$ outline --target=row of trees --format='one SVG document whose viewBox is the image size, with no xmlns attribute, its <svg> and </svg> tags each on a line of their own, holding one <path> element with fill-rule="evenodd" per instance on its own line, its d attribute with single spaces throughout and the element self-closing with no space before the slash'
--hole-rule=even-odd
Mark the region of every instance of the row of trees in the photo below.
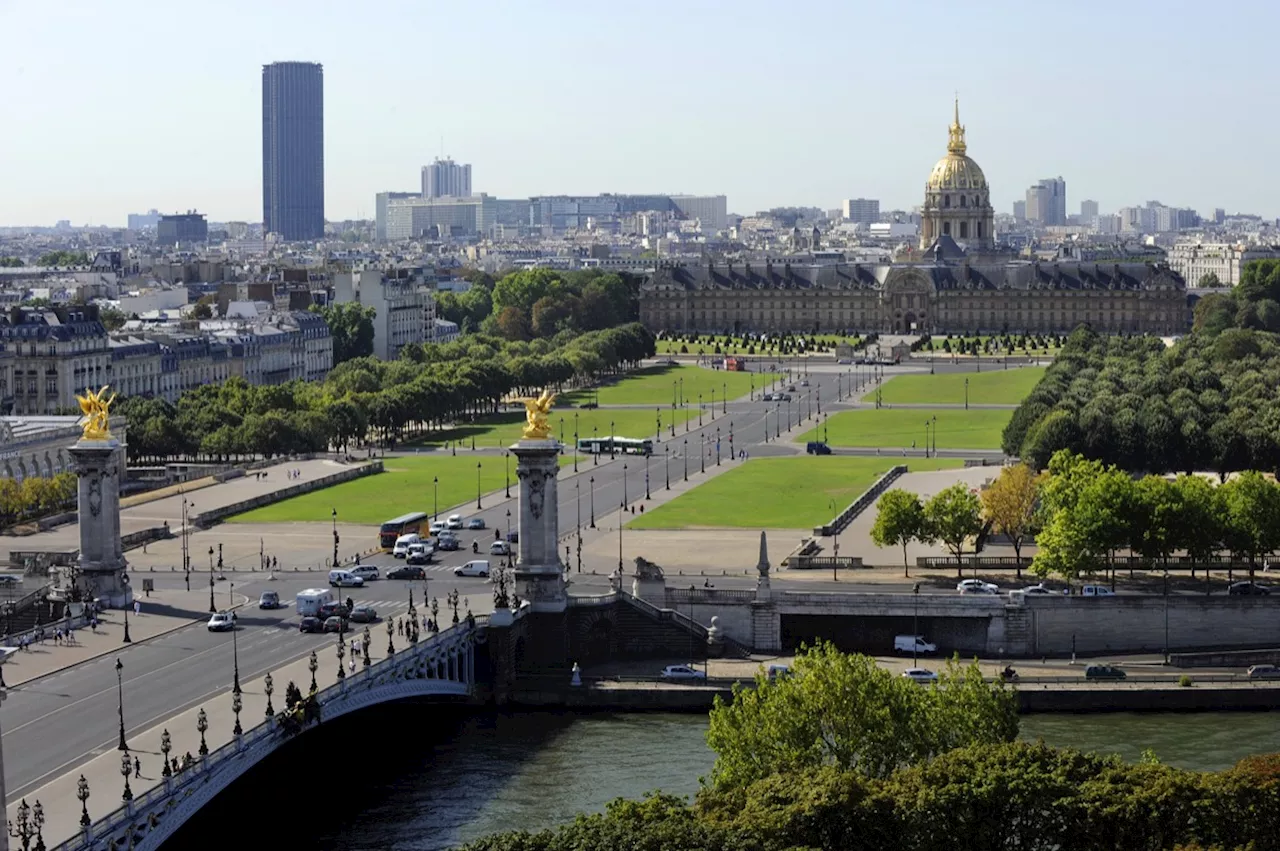
<svg viewBox="0 0 1280 851">
<path fill-rule="evenodd" d="M 451 344 L 405 346 L 398 361 L 386 362 L 370 357 L 357 357 L 336 366 L 323 383 L 292 382 L 274 386 L 252 386 L 237 377 L 219 385 L 205 385 L 184 393 L 174 406 L 162 400 L 137 397 L 122 400 L 116 409 L 128 417 L 130 460 L 277 455 L 342 449 L 375 436 L 387 444 L 500 410 L 501 400 L 515 392 L 525 396 L 543 387 L 579 386 L 631 366 L 654 353 L 654 337 L 637 323 L 608 330 L 577 335 L 566 331 L 549 340 L 511 342 L 473 334 Z"/>
<path fill-rule="evenodd" d="M 0 526 L 7 526 L 28 519 L 45 515 L 73 505 L 77 495 L 77 477 L 72 473 L 60 473 L 50 478 L 40 477 L 27 477 L 20 482 L 10 479 L 0 479 Z"/>
<path fill-rule="evenodd" d="M 936 687 L 923 688 L 876 665 L 871 658 L 842 654 L 825 645 L 798 654 L 790 676 L 774 680 L 758 675 L 753 689 L 736 688 L 732 703 L 716 699 L 707 740 L 717 754 L 715 769 L 691 805 L 675 796 L 652 794 L 639 801 L 615 800 L 603 814 L 581 815 L 572 823 L 554 830 L 497 834 L 465 846 L 465 851 L 673 851 L 799 851 L 803 849 L 856 849 L 860 851 L 930 851 L 1014 849 L 1165 851 L 1206 847 L 1260 851 L 1280 850 L 1280 756 L 1252 757 L 1223 772 L 1194 772 L 1165 767 L 1150 753 L 1137 765 L 1116 758 L 1016 741 L 1018 726 L 1014 693 L 1000 684 L 984 682 L 977 667 L 949 663 Z"/>
<path fill-rule="evenodd" d="M 1003 449 L 1042 469 L 1054 453 L 1064 448 L 1130 471 L 1158 473 L 1211 470 L 1223 475 L 1245 469 L 1280 470 L 1280 337 L 1270 333 L 1233 327 L 1215 334 L 1195 332 L 1169 349 L 1156 338 L 1100 337 L 1084 327 L 1074 331 L 1043 378 L 1017 409 L 1002 434 Z"/>
<path fill-rule="evenodd" d="M 756 334 L 746 332 L 718 334 L 710 334 L 671 332 L 659 332 L 659 339 L 667 342 L 672 349 L 679 343 L 681 353 L 688 353 L 690 345 L 700 349 L 710 347 L 719 355 L 722 350 L 781 355 L 829 351 L 839 344 L 846 343 L 856 348 L 864 346 L 868 342 L 857 337 L 796 334 L 788 332 Z"/>
<path fill-rule="evenodd" d="M 1026 352 L 1056 347 L 1062 345 L 1063 339 L 1054 335 L 1044 336 L 1036 334 L 1007 335 L 982 338 L 953 337 L 949 335 L 940 342 L 935 342 L 928 334 L 913 343 L 913 351 L 921 350 L 929 352 L 940 351 L 949 354 L 953 353 L 974 355 L 1003 353 L 1010 354 L 1020 350 Z"/>
<path fill-rule="evenodd" d="M 972 549 L 984 526 L 981 503 L 978 494 L 961 483 L 956 483 L 924 501 L 917 495 L 902 489 L 892 489 L 883 494 L 878 501 L 878 514 L 871 530 L 871 539 L 878 547 L 901 546 L 904 565 L 904 575 L 909 576 L 907 545 L 914 541 L 924 543 L 942 542 L 957 559 L 958 570 L 966 547 Z"/>
<path fill-rule="evenodd" d="M 471 285 L 467 291 L 460 293 L 437 293 L 437 316 L 458 323 L 463 331 L 476 331 L 514 341 L 551 338 L 565 331 L 580 332 L 603 330 L 635 321 L 638 317 L 639 279 L 633 276 L 594 269 L 571 271 L 537 268 L 510 273 L 496 281 L 485 273 L 473 272 L 468 275 Z"/>
</svg>

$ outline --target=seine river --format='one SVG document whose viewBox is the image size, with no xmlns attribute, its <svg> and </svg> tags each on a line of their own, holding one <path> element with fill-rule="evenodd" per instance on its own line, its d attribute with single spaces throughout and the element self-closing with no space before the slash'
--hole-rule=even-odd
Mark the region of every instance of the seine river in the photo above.
<svg viewBox="0 0 1280 851">
<path fill-rule="evenodd" d="M 324 739 L 322 752 L 308 751 L 316 760 L 315 770 L 299 765 L 298 751 L 287 759 L 288 774 L 281 769 L 206 809 L 197 833 L 264 804 L 264 786 L 297 794 L 265 794 L 284 811 L 274 812 L 292 847 L 385 851 L 433 851 L 450 848 L 491 832 L 521 828 L 534 830 L 569 821 L 580 811 L 599 811 L 615 796 L 637 797 L 652 789 L 691 796 L 715 759 L 705 743 L 706 716 L 690 714 L 605 714 L 573 717 L 542 713 L 471 718 L 439 715 L 434 707 L 418 707 L 356 724 L 348 723 Z M 1204 713 L 1171 715 L 1165 714 L 1035 715 L 1022 718 L 1023 737 L 1053 744 L 1114 753 L 1133 761 L 1148 747 L 1164 762 L 1189 769 L 1220 769 L 1249 754 L 1280 751 L 1280 713 Z"/>
</svg>

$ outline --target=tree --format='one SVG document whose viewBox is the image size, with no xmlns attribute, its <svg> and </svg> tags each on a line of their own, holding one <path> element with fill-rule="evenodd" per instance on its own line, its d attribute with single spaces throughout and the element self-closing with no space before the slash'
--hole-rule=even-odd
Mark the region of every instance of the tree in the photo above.
<svg viewBox="0 0 1280 851">
<path fill-rule="evenodd" d="M 958 574 L 962 572 L 964 547 L 969 540 L 978 536 L 982 530 L 981 504 L 976 494 L 962 483 L 957 483 L 932 496 L 924 505 L 923 509 L 928 537 L 941 541 L 957 559 Z"/>
<path fill-rule="evenodd" d="M 1202 275 L 1196 285 L 1202 288 L 1216 288 L 1224 286 L 1216 273 L 1211 271 Z"/>
<path fill-rule="evenodd" d="M 193 307 L 192 316 L 198 320 L 206 320 L 213 318 L 213 308 L 208 302 L 200 301 Z"/>
<path fill-rule="evenodd" d="M 25 263 L 21 258 L 14 256 L 0 256 L 0 268 L 11 267 L 21 267 L 25 265 Z"/>
<path fill-rule="evenodd" d="M 375 334 L 373 322 L 376 317 L 376 309 L 353 302 L 330 304 L 322 307 L 313 305 L 311 310 L 321 315 L 328 326 L 333 340 L 333 361 L 335 366 L 353 359 L 373 355 Z"/>
<path fill-rule="evenodd" d="M 99 312 L 99 317 L 108 332 L 112 332 L 120 330 L 124 325 L 127 319 L 124 313 L 113 308 L 104 308 Z"/>
<path fill-rule="evenodd" d="M 1222 503 L 1225 509 L 1225 543 L 1234 553 L 1245 555 L 1249 562 L 1251 579 L 1256 566 L 1258 557 L 1271 552 L 1280 546 L 1280 489 L 1256 471 L 1247 471 L 1233 478 L 1221 487 Z"/>
<path fill-rule="evenodd" d="M 89 265 L 90 259 L 85 251 L 60 250 L 48 252 L 40 256 L 35 265 L 40 266 L 80 266 Z"/>
<path fill-rule="evenodd" d="M 907 557 L 907 545 L 914 540 L 931 540 L 926 527 L 923 504 L 918 496 L 902 489 L 895 488 L 884 493 L 877 502 L 877 516 L 870 533 L 872 541 L 879 547 L 902 546 L 904 564 L 904 576 L 909 576 L 909 567 Z"/>
<path fill-rule="evenodd" d="M 1013 741 L 1018 731 L 1016 695 L 998 683 L 986 683 L 976 663 L 963 667 L 955 660 L 949 661 L 935 688 L 923 689 L 910 680 L 890 672 L 868 656 L 842 653 L 827 642 L 797 654 L 790 676 L 770 680 L 758 673 L 754 689 L 735 684 L 732 702 L 716 697 L 706 741 L 718 753 L 711 780 L 718 789 L 745 785 L 776 772 L 795 771 L 831 765 L 869 777 L 887 777 L 897 768 L 967 744 Z"/>
<path fill-rule="evenodd" d="M 506 339 L 512 341 L 528 340 L 531 336 L 530 321 L 518 307 L 509 306 L 501 309 L 496 316 L 497 331 Z"/>
<path fill-rule="evenodd" d="M 981 494 L 984 516 L 992 525 L 993 529 L 1009 538 L 1015 550 L 1015 556 L 1018 560 L 1018 576 L 1021 577 L 1020 548 L 1031 528 L 1038 500 L 1042 477 L 1024 463 L 1004 468 L 999 476 Z"/>
</svg>

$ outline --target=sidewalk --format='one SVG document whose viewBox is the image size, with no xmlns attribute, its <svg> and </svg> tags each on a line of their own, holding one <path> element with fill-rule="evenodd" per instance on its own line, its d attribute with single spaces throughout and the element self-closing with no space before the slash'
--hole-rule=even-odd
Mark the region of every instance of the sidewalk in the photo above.
<svg viewBox="0 0 1280 851">
<path fill-rule="evenodd" d="M 109 653 L 117 653 L 130 645 L 123 644 L 124 626 L 124 611 L 109 610 L 99 615 L 99 623 L 96 633 L 87 627 L 74 631 L 74 645 L 54 645 L 54 623 L 46 627 L 45 642 L 30 645 L 28 650 L 11 654 L 3 665 L 4 683 L 11 688 Z M 137 597 L 142 606 L 140 617 L 129 612 L 129 632 L 133 643 L 141 642 L 208 618 L 208 590 L 202 589 L 189 592 L 178 590 L 161 590 L 152 592 L 151 597 Z M 220 607 L 228 604 L 225 591 L 216 602 Z M 247 599 L 237 594 L 239 604 Z"/>
<path fill-rule="evenodd" d="M 96 821 L 121 805 L 124 780 L 121 774 L 122 751 L 117 750 L 114 738 L 94 751 L 99 755 L 25 796 L 31 806 L 38 799 L 43 806 L 46 819 L 43 839 L 50 848 L 72 837 L 79 831 L 80 803 L 76 796 L 78 779 L 84 775 L 91 791 L 87 806 L 90 817 Z M 189 708 L 128 739 L 130 757 L 141 761 L 141 777 L 127 781 L 135 798 L 162 782 L 160 745 L 164 730 L 170 732 L 172 749 L 169 756 L 182 762 L 184 754 L 199 755 L 200 736 L 196 724 L 201 707 L 207 713 L 208 727 L 205 737 L 210 753 L 233 739 L 234 718 L 229 691 L 210 692 L 202 705 Z M 272 704 L 277 713 L 283 709 L 286 685 L 292 680 L 305 694 L 310 688 L 309 656 L 272 671 L 273 685 Z M 263 721 L 267 699 L 264 690 L 265 677 L 242 682 L 241 726 L 246 732 Z M 322 689 L 337 681 L 336 640 L 318 652 L 317 686 Z M 376 661 L 386 658 L 387 638 L 383 621 L 371 626 L 370 660 Z M 11 801 L 7 817 L 14 819 L 18 801 Z M 406 646 L 405 639 L 395 638 L 396 649 Z"/>
</svg>

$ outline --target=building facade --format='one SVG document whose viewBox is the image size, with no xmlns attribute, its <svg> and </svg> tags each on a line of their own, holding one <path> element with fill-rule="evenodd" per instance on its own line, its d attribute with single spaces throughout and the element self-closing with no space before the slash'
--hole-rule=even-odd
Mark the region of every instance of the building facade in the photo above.
<svg viewBox="0 0 1280 851">
<path fill-rule="evenodd" d="M 846 221 L 868 225 L 878 222 L 880 217 L 880 200 L 859 198 L 844 200 L 842 206 L 842 218 Z"/>
<path fill-rule="evenodd" d="M 191 213 L 160 216 L 157 225 L 156 241 L 158 245 L 169 246 L 208 242 L 208 227 L 205 215 L 192 212 Z"/>
<path fill-rule="evenodd" d="M 13 413 L 33 415 L 55 414 L 78 407 L 74 396 L 88 387 L 96 388 L 109 383 L 111 356 L 106 329 L 99 319 L 97 306 L 90 305 L 37 309 L 19 308 L 11 316 L 11 322 L 0 326 L 0 343 L 12 354 Z"/>
<path fill-rule="evenodd" d="M 404 198 L 389 197 L 386 203 L 386 215 L 385 238 L 389 240 L 428 238 L 468 237 L 486 233 L 496 220 L 497 199 L 483 194 L 478 196 L 426 198 L 416 196 Z"/>
<path fill-rule="evenodd" d="M 1234 286 L 1240 283 L 1240 277 L 1244 266 L 1252 260 L 1280 258 L 1280 249 L 1269 246 L 1217 243 L 1188 242 L 1175 244 L 1168 250 L 1167 261 L 1170 267 L 1179 273 L 1190 286 L 1197 286 L 1206 275 L 1215 275 L 1222 286 Z"/>
<path fill-rule="evenodd" d="M 446 197 L 466 197 L 472 195 L 471 164 L 456 164 L 451 158 L 438 158 L 432 163 L 421 168 L 421 196 L 427 198 Z"/>
<path fill-rule="evenodd" d="M 423 343 L 434 339 L 435 329 L 434 298 L 426 284 L 422 270 L 413 268 L 394 268 L 386 270 L 368 270 L 336 274 L 334 278 L 335 303 L 357 302 L 374 310 L 374 355 L 384 361 L 398 358 L 400 349 L 406 345 Z"/>
<path fill-rule="evenodd" d="M 944 236 L 964 245 L 979 249 L 991 248 L 994 244 L 994 211 L 990 202 L 990 191 L 983 171 L 973 159 L 967 156 L 964 126 L 960 125 L 957 100 L 953 121 L 950 127 L 947 154 L 936 163 L 926 183 L 919 247 L 925 249 Z"/>
<path fill-rule="evenodd" d="M 324 155 L 323 68 L 319 63 L 297 62 L 278 62 L 263 66 L 262 81 L 263 135 L 263 219 L 265 232 L 277 234 L 286 241 L 318 240 L 324 235 Z"/>
</svg>

